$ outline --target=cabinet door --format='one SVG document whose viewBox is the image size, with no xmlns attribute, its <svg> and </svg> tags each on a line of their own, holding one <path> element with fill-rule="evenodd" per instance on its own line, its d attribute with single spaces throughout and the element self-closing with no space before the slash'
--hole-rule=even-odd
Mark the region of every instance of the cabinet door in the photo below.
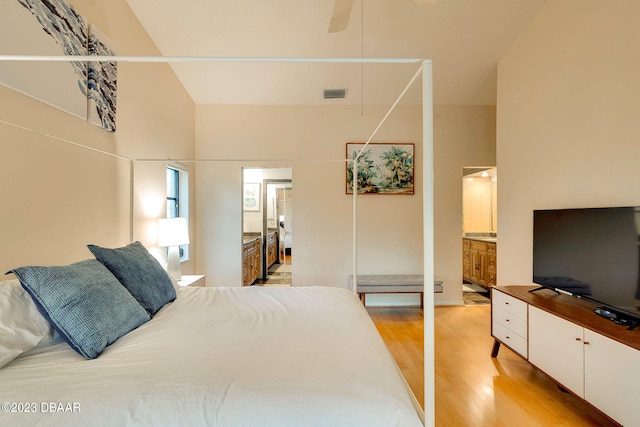
<svg viewBox="0 0 640 427">
<path fill-rule="evenodd" d="M 466 281 L 471 281 L 471 265 L 472 267 L 471 260 L 471 243 L 469 240 L 463 239 L 463 279 L 468 280 Z"/>
<path fill-rule="evenodd" d="M 487 267 L 486 272 L 487 270 L 486 276 L 487 286 L 496 286 L 497 282 L 496 272 L 497 270 L 497 257 L 496 244 L 488 244 L 487 248 Z"/>
<path fill-rule="evenodd" d="M 638 407 L 638 398 L 640 394 L 640 375 L 638 371 L 640 364 L 640 355 L 639 351 L 589 330 L 585 330 L 584 358 L 585 362 L 585 399 L 593 405 L 621 424 L 626 426 L 637 425 L 640 419 L 640 413 Z"/>
<path fill-rule="evenodd" d="M 549 313 L 529 305 L 529 361 L 565 387 L 584 399 L 583 344 L 583 328 Z"/>
<path fill-rule="evenodd" d="M 480 252 L 475 249 L 471 249 L 470 252 L 471 265 L 470 268 L 470 277 L 471 281 L 477 283 L 479 282 L 480 266 Z"/>
<path fill-rule="evenodd" d="M 479 265 L 478 270 L 479 268 L 478 275 L 478 283 L 482 285 L 488 285 L 488 256 L 487 252 L 478 251 L 478 255 Z"/>
</svg>

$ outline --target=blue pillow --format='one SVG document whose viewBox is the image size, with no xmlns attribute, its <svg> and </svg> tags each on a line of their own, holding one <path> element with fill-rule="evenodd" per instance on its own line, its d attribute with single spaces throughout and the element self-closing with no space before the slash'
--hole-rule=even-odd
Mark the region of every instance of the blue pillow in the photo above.
<svg viewBox="0 0 640 427">
<path fill-rule="evenodd" d="M 39 266 L 30 266 L 18 268 L 11 271 L 18 277 L 22 285 L 32 298 L 42 313 L 69 344 L 79 353 L 87 359 L 94 359 L 110 344 L 150 319 L 149 315 L 106 268 L 97 260 L 87 260 L 66 266 L 43 267 Z"/>
<path fill-rule="evenodd" d="M 152 315 L 162 308 L 167 303 L 176 299 L 176 292 L 171 280 L 164 268 L 159 263 L 139 241 L 121 248 L 110 249 L 88 244 L 89 249 L 98 260 L 106 266 L 139 303 Z"/>
</svg>

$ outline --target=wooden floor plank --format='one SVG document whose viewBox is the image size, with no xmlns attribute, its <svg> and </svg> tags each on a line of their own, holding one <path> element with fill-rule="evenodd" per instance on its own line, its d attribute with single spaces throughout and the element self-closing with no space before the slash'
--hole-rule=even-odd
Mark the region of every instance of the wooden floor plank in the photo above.
<svg viewBox="0 0 640 427">
<path fill-rule="evenodd" d="M 466 306 L 462 307 L 436 307 L 434 315 L 435 321 L 435 382 L 436 426 L 615 426 L 612 422 L 589 406 L 573 396 L 560 390 L 551 380 L 520 357 L 503 346 L 497 358 L 490 357 L 493 340 L 490 335 L 490 306 Z M 422 310 L 418 308 L 398 307 L 369 307 L 368 311 L 420 403 L 424 402 L 423 338 L 424 334 Z"/>
</svg>

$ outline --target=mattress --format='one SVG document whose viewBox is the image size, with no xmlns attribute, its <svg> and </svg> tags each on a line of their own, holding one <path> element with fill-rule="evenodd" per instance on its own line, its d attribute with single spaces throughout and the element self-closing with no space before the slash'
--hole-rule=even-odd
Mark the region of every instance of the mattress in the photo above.
<svg viewBox="0 0 640 427">
<path fill-rule="evenodd" d="M 422 422 L 399 370 L 365 310 L 355 295 L 343 289 L 329 287 L 273 288 L 258 287 L 226 288 L 180 288 L 176 300 L 163 308 L 149 321 L 112 344 L 95 360 L 86 360 L 60 341 L 37 347 L 0 369 L 0 394 L 2 402 L 0 425 L 59 426 L 78 425 L 105 426 L 124 425 L 211 426 L 421 426 Z"/>
</svg>

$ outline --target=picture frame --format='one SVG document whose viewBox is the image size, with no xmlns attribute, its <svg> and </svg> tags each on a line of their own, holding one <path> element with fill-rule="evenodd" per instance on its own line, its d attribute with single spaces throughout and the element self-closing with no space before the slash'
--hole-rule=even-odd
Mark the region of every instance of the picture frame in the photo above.
<svg viewBox="0 0 640 427">
<path fill-rule="evenodd" d="M 358 167 L 357 188 L 358 194 L 405 195 L 414 195 L 414 143 L 369 143 L 358 158 Z M 351 143 L 346 144 L 347 163 L 346 168 L 346 194 L 353 194 L 353 161 L 366 145 L 362 143 Z"/>
<path fill-rule="evenodd" d="M 258 212 L 260 211 L 261 191 L 261 187 L 260 183 L 244 183 L 243 196 L 243 211 L 253 211 Z"/>
</svg>

